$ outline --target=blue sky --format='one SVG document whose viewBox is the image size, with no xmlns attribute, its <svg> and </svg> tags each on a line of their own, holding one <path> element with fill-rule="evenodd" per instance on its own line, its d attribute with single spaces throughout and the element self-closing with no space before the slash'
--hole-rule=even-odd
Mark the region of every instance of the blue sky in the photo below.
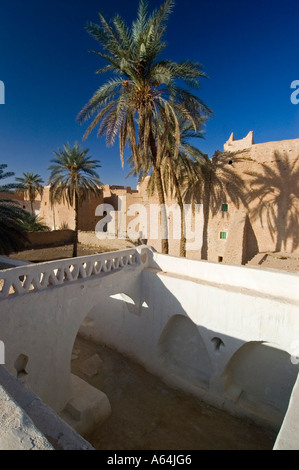
<svg viewBox="0 0 299 470">
<path fill-rule="evenodd" d="M 98 173 L 105 184 L 137 185 L 134 178 L 126 179 L 128 168 L 122 169 L 120 164 L 118 142 L 113 147 L 107 148 L 104 138 L 98 139 L 95 132 L 82 143 L 82 138 L 87 126 L 78 124 L 75 117 L 106 77 L 94 73 L 101 65 L 100 59 L 88 51 L 98 48 L 98 44 L 85 32 L 85 26 L 88 21 L 98 22 L 98 12 L 102 11 L 108 19 L 118 13 L 130 24 L 135 17 L 138 0 L 50 0 L 11 0 L 0 5 L 0 79 L 5 85 L 5 104 L 0 106 L 0 163 L 7 163 L 9 169 L 19 176 L 25 171 L 32 171 L 41 175 L 47 183 L 49 175 L 47 168 L 55 150 L 61 147 L 64 143 L 78 141 L 90 149 L 90 155 L 102 163 Z M 299 138 L 299 106 L 291 103 L 291 82 L 299 79 L 299 31 L 298 27 L 299 11 L 297 1 L 244 0 L 176 0 L 176 4 L 169 21 L 166 38 L 168 44 L 165 54 L 168 58 L 179 61 L 188 59 L 200 62 L 209 79 L 202 80 L 202 87 L 198 94 L 213 111 L 215 116 L 207 123 L 204 140 L 197 140 L 197 146 L 211 157 L 216 149 L 221 151 L 232 130 L 236 139 L 245 137 L 249 131 L 253 130 L 256 143 L 277 140 Z M 150 10 L 160 5 L 163 1 L 149 0 Z"/>
</svg>

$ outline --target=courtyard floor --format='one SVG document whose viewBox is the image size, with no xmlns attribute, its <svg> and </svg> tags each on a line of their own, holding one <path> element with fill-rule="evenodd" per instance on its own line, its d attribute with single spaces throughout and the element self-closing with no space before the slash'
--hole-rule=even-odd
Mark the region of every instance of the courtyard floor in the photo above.
<svg viewBox="0 0 299 470">
<path fill-rule="evenodd" d="M 98 450 L 272 450 L 277 433 L 269 429 L 264 429 L 250 421 L 234 417 L 203 403 L 196 398 L 185 394 L 178 390 L 169 387 L 160 380 L 147 372 L 144 368 L 115 351 L 102 345 L 95 344 L 78 336 L 74 346 L 74 359 L 72 363 L 72 373 L 104 392 L 109 398 L 112 410 L 112 414 L 104 423 L 84 437 Z M 84 369 L 84 362 L 96 354 L 99 356 L 98 362 L 100 365 L 97 371 L 90 372 Z"/>
</svg>

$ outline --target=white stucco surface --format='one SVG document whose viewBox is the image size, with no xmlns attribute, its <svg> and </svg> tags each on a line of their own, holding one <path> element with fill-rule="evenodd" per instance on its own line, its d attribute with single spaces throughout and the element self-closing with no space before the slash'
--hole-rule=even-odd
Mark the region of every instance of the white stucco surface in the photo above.
<svg viewBox="0 0 299 470">
<path fill-rule="evenodd" d="M 0 406 L 1 410 L 0 417 L 0 450 L 17 450 L 94 450 L 94 448 L 63 420 L 31 390 L 5 370 L 4 366 L 0 366 Z"/>
<path fill-rule="evenodd" d="M 46 438 L 43 436 L 30 419 L 9 395 L 1 385 L 0 388 L 0 421 L 1 425 L 0 430 L 0 450 L 53 450 L 53 448 Z"/>
<path fill-rule="evenodd" d="M 150 371 L 172 384 L 234 414 L 246 416 L 275 427 L 278 432 L 286 412 L 298 401 L 294 394 L 293 404 L 289 402 L 298 373 L 298 365 L 290 360 L 299 337 L 298 307 L 299 303 L 298 275 L 273 271 L 187 260 L 158 254 L 146 246 L 134 249 L 13 269 L 1 272 L 2 286 L 0 293 L 0 339 L 5 343 L 6 367 L 12 374 L 21 376 L 38 395 L 57 411 L 63 410 L 72 397 L 72 389 L 70 365 L 73 344 L 79 330 L 82 335 L 110 346 L 136 359 Z M 25 371 L 20 370 L 21 358 L 26 358 Z"/>
</svg>

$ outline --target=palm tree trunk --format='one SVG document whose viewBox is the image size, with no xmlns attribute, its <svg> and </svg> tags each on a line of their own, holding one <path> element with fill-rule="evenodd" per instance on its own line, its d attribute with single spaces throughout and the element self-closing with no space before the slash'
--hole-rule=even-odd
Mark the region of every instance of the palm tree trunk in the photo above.
<svg viewBox="0 0 299 470">
<path fill-rule="evenodd" d="M 182 257 L 186 257 L 186 242 L 185 229 L 184 212 L 184 208 L 183 203 L 182 203 L 178 201 L 178 204 L 180 208 L 180 213 L 181 215 L 180 220 L 181 228 L 180 247 L 180 256 Z"/>
<path fill-rule="evenodd" d="M 204 222 L 203 231 L 203 240 L 201 254 L 201 259 L 206 260 L 208 260 L 208 228 L 209 224 L 210 206 L 210 202 L 212 186 L 211 177 L 211 169 L 208 176 L 205 180 L 204 184 L 203 199 L 203 217 L 204 219 L 203 224 Z"/>
<path fill-rule="evenodd" d="M 77 257 L 78 238 L 78 222 L 79 204 L 79 199 L 77 193 L 75 196 L 75 234 L 73 246 L 73 257 Z"/>
<path fill-rule="evenodd" d="M 56 230 L 56 226 L 55 213 L 55 209 L 53 205 L 53 224 L 54 230 Z"/>
<path fill-rule="evenodd" d="M 32 215 L 34 213 L 33 210 L 33 203 L 35 199 L 35 190 L 34 192 L 33 188 L 31 184 L 29 184 L 28 191 L 28 196 L 30 203 L 31 207 L 31 211 Z"/>
<path fill-rule="evenodd" d="M 173 176 L 173 180 L 175 188 L 176 196 L 177 200 L 180 210 L 180 252 L 179 256 L 182 257 L 186 257 L 186 244 L 185 227 L 184 210 L 184 206 L 182 197 L 178 180 L 175 173 L 173 169 L 173 162 L 171 159 L 171 165 Z"/>
<path fill-rule="evenodd" d="M 169 250 L 168 233 L 168 222 L 166 209 L 164 192 L 161 174 L 160 168 L 154 167 L 155 180 L 160 208 L 161 210 L 161 231 L 162 235 L 161 240 L 161 250 L 163 254 L 168 254 Z"/>
<path fill-rule="evenodd" d="M 182 257 L 186 257 L 186 243 L 185 228 L 184 211 L 184 207 L 181 196 L 180 194 L 177 198 L 178 199 L 178 203 L 180 210 L 180 232 L 181 230 L 180 237 L 180 252 L 179 256 Z"/>
<path fill-rule="evenodd" d="M 168 233 L 168 222 L 165 201 L 165 197 L 160 167 L 157 164 L 157 152 L 155 140 L 151 129 L 150 134 L 150 138 L 149 138 L 152 157 L 153 168 L 158 197 L 160 207 L 161 211 L 161 229 L 162 233 L 161 242 L 161 250 L 163 254 L 168 254 L 169 250 Z"/>
</svg>

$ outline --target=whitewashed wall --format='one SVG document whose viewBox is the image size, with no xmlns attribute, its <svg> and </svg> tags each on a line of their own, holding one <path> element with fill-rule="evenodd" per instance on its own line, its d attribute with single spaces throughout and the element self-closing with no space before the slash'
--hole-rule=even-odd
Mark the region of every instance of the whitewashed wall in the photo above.
<svg viewBox="0 0 299 470">
<path fill-rule="evenodd" d="M 146 247 L 129 250 L 17 268 L 0 273 L 0 338 L 5 344 L 6 366 L 10 372 L 21 377 L 47 403 L 57 411 L 62 410 L 71 395 L 70 366 L 72 349 L 78 330 L 84 336 L 106 344 L 136 359 L 150 371 L 164 380 L 209 402 L 239 415 L 245 415 L 273 425 L 278 429 L 285 414 L 298 372 L 298 366 L 291 361 L 295 345 L 299 338 L 298 306 L 299 302 L 298 275 L 245 267 L 231 266 L 171 257 L 155 253 Z"/>
</svg>

